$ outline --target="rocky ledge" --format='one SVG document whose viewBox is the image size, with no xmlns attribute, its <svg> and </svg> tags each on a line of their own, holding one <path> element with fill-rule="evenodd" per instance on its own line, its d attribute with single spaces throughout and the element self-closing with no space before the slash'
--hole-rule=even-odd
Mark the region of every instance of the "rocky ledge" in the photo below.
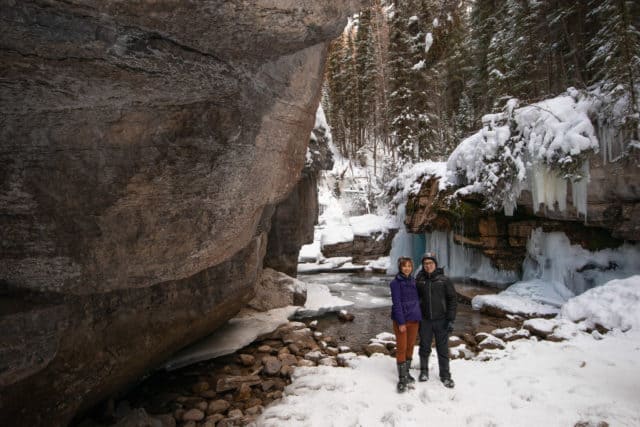
<svg viewBox="0 0 640 427">
<path fill-rule="evenodd" d="M 435 177 L 424 179 L 418 192 L 409 196 L 406 208 L 405 225 L 410 233 L 420 233 L 436 231 L 452 231 L 455 243 L 479 249 L 491 260 L 493 265 L 502 270 L 519 271 L 526 254 L 526 245 L 533 229 L 540 228 L 545 232 L 563 231 L 571 242 L 592 251 L 620 246 L 624 241 L 640 242 L 640 215 L 636 214 L 640 207 L 640 180 L 639 155 L 637 151 L 613 163 L 604 162 L 599 154 L 592 154 L 590 158 L 590 179 L 587 189 L 587 213 L 586 218 L 578 214 L 572 203 L 571 191 L 567 192 L 567 210 L 559 211 L 556 206 L 534 208 L 531 193 L 525 189 L 517 201 L 517 208 L 512 216 L 485 208 L 482 196 L 476 194 L 454 195 L 456 187 L 439 190 L 439 178 Z"/>
<path fill-rule="evenodd" d="M 359 2 L 354 0 L 275 2 L 262 0 L 179 2 L 171 0 L 124 2 L 118 0 L 58 1 L 8 1 L 0 9 L 3 27 L 0 55 L 3 66 L 3 83 L 0 87 L 0 229 L 0 328 L 2 332 L 0 351 L 0 419 L 19 419 L 24 425 L 65 425 L 75 416 L 139 377 L 176 350 L 208 333 L 234 315 L 253 296 L 253 285 L 262 267 L 273 208 L 293 189 L 304 163 L 307 144 L 319 99 L 328 41 L 338 35 Z"/>
</svg>

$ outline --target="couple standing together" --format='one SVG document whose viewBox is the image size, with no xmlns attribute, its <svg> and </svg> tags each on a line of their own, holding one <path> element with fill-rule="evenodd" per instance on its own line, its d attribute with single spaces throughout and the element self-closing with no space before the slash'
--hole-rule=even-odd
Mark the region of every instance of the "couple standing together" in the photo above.
<svg viewBox="0 0 640 427">
<path fill-rule="evenodd" d="M 428 381 L 428 362 L 431 351 L 431 343 L 434 337 L 438 358 L 440 379 L 446 388 L 454 388 L 449 368 L 448 338 L 453 329 L 456 312 L 456 294 L 452 283 L 437 264 L 437 259 L 434 253 L 426 253 L 421 260 L 422 268 L 414 279 L 412 275 L 414 268 L 412 258 L 400 257 L 398 261 L 398 273 L 390 284 L 392 300 L 392 312 L 391 316 L 396 340 L 396 357 L 399 380 L 397 387 L 398 392 L 404 392 L 408 384 L 415 382 L 409 371 L 411 365 L 416 337 L 419 331 L 420 341 L 419 349 L 420 363 L 419 381 Z"/>
</svg>

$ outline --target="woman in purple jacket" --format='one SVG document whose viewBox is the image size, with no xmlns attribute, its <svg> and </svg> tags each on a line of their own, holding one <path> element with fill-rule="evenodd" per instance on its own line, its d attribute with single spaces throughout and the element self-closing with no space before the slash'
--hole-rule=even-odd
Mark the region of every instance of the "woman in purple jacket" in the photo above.
<svg viewBox="0 0 640 427">
<path fill-rule="evenodd" d="M 409 373 L 420 320 L 422 318 L 418 293 L 415 280 L 411 275 L 413 268 L 413 262 L 411 258 L 401 256 L 398 260 L 398 268 L 399 272 L 390 284 L 392 303 L 392 311 L 391 316 L 396 337 L 396 357 L 399 380 L 396 390 L 400 393 L 405 391 L 408 383 L 412 383 L 416 381 Z"/>
</svg>

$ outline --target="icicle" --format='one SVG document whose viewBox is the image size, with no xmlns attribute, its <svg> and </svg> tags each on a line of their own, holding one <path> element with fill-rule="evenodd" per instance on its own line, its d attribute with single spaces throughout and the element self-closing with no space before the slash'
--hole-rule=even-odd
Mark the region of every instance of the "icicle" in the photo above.
<svg viewBox="0 0 640 427">
<path fill-rule="evenodd" d="M 640 245 L 634 245 L 626 244 L 616 249 L 610 249 L 594 252 L 588 251 L 577 245 L 572 245 L 566 235 L 561 232 L 545 233 L 540 229 L 535 229 L 532 233 L 527 245 L 527 257 L 523 265 L 523 282 L 530 282 L 537 287 L 541 286 L 545 289 L 539 289 L 540 293 L 546 293 L 549 298 L 554 295 L 565 301 L 574 295 L 579 294 L 593 287 L 601 285 L 612 279 L 621 278 L 640 273 Z"/>
<path fill-rule="evenodd" d="M 589 163 L 587 159 L 583 164 L 581 170 L 582 179 L 572 181 L 572 202 L 578 213 L 583 214 L 586 223 L 587 217 L 587 202 L 588 184 L 590 180 Z"/>
<path fill-rule="evenodd" d="M 531 168 L 530 188 L 533 201 L 533 207 L 534 211 L 539 211 L 544 203 L 546 208 L 551 210 L 556 209 L 556 203 L 558 211 L 565 212 L 567 207 L 567 188 L 568 180 L 559 176 L 552 169 L 545 165 L 537 164 Z M 585 188 L 579 187 L 578 196 L 583 196 L 585 201 L 584 208 L 586 211 L 586 185 Z M 576 202 L 582 199 L 576 199 L 574 194 L 574 207 Z M 584 184 L 576 183 L 578 187 Z"/>
<path fill-rule="evenodd" d="M 444 267 L 447 275 L 451 277 L 456 277 L 471 278 L 501 284 L 506 284 L 514 282 L 519 278 L 516 272 L 510 271 L 501 271 L 492 266 L 490 261 L 480 250 L 463 246 L 455 243 L 452 232 L 435 231 L 435 232 L 425 234 L 425 250 L 431 252 L 435 252 L 438 258 L 439 266 Z"/>
</svg>

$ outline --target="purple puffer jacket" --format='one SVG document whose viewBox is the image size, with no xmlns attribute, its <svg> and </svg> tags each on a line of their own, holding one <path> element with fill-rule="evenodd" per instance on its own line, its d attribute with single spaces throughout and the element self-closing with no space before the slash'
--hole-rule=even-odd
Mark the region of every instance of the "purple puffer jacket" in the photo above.
<svg viewBox="0 0 640 427">
<path fill-rule="evenodd" d="M 407 277 L 399 272 L 390 284 L 392 301 L 392 309 L 391 318 L 396 321 L 399 325 L 403 325 L 408 321 L 420 321 L 422 317 L 419 298 L 414 277 Z"/>
</svg>

